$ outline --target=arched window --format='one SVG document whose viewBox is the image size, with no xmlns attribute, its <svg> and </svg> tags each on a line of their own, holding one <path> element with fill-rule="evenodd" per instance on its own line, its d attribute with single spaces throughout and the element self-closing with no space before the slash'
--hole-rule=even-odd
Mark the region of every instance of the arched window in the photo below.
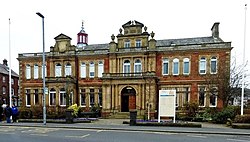
<svg viewBox="0 0 250 142">
<path fill-rule="evenodd" d="M 179 75 L 179 59 L 175 58 L 173 61 L 173 75 Z"/>
<path fill-rule="evenodd" d="M 190 72 L 190 62 L 189 58 L 184 58 L 183 61 L 183 73 L 184 75 L 188 75 Z"/>
<path fill-rule="evenodd" d="M 81 67 L 81 78 L 86 78 L 86 64 L 84 62 L 82 63 L 80 69 Z"/>
<path fill-rule="evenodd" d="M 89 67 L 89 76 L 90 78 L 94 78 L 95 73 L 94 62 L 90 62 Z"/>
<path fill-rule="evenodd" d="M 34 67 L 34 79 L 38 79 L 39 71 L 38 73 L 39 69 L 39 68 L 37 64 L 35 64 Z"/>
<path fill-rule="evenodd" d="M 140 60 L 138 59 L 136 59 L 134 65 L 134 72 L 136 73 L 141 73 L 142 71 L 142 65 Z M 137 74 L 137 75 L 138 75 L 139 74 Z"/>
<path fill-rule="evenodd" d="M 27 64 L 26 67 L 26 79 L 31 79 L 31 68 L 29 64 Z"/>
<path fill-rule="evenodd" d="M 99 61 L 98 66 L 98 77 L 102 77 L 103 69 L 103 62 L 101 61 Z"/>
<path fill-rule="evenodd" d="M 199 68 L 199 73 L 202 74 L 206 74 L 206 58 L 205 57 L 201 57 L 200 59 Z"/>
<path fill-rule="evenodd" d="M 124 74 L 129 73 L 130 73 L 130 61 L 129 60 L 125 60 L 123 66 L 123 73 L 126 73 Z"/>
<path fill-rule="evenodd" d="M 57 65 L 56 63 L 55 70 L 55 77 L 61 77 L 62 75 L 62 67 L 60 63 L 58 63 Z"/>
<path fill-rule="evenodd" d="M 210 70 L 211 74 L 216 74 L 217 72 L 217 58 L 216 57 L 212 57 L 211 60 L 210 66 Z"/>
<path fill-rule="evenodd" d="M 65 65 L 65 76 L 71 76 L 72 68 L 71 70 L 71 65 L 72 64 L 68 63 Z"/>
</svg>

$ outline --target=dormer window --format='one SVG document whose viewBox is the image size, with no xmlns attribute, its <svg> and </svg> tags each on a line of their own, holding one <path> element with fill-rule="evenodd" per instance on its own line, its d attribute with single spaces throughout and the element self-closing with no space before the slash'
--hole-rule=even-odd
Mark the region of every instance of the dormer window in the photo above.
<svg viewBox="0 0 250 142">
<path fill-rule="evenodd" d="M 136 47 L 141 47 L 141 40 L 136 40 Z"/>
<path fill-rule="evenodd" d="M 124 47 L 126 48 L 129 48 L 130 46 L 130 40 L 126 40 L 124 43 Z"/>
</svg>

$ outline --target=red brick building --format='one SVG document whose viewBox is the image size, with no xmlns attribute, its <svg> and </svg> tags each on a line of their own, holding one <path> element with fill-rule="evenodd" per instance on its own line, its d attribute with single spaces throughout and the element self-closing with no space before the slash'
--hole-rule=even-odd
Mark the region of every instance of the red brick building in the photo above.
<svg viewBox="0 0 250 142">
<path fill-rule="evenodd" d="M 3 63 L 4 64 L 0 64 L 0 105 L 5 104 L 9 104 L 9 73 L 9 69 L 6 58 L 5 60 L 4 58 Z M 15 103 L 13 104 L 18 105 L 18 83 L 19 77 L 17 73 L 15 73 L 12 69 L 11 74 L 12 94 L 12 103 Z"/>
<path fill-rule="evenodd" d="M 120 28 L 117 36 L 112 35 L 110 43 L 104 44 L 96 44 L 88 45 L 88 35 L 84 30 L 83 25 L 81 30 L 77 35 L 78 37 L 77 46 L 71 45 L 71 38 L 63 34 L 58 35 L 55 39 L 55 45 L 50 47 L 50 51 L 46 53 L 46 87 L 48 87 L 48 94 L 46 97 L 47 106 L 53 106 L 66 107 L 66 94 L 69 94 L 69 101 L 71 104 L 76 103 L 80 106 L 88 109 L 97 103 L 102 109 L 102 115 L 105 116 L 115 115 L 123 112 L 125 113 L 132 109 L 138 109 L 138 115 L 144 115 L 148 110 L 153 114 L 157 114 L 158 108 L 158 96 L 159 90 L 170 89 L 175 89 L 177 94 L 176 100 L 176 106 L 182 107 L 184 104 L 193 102 L 199 104 L 200 107 L 222 107 L 223 103 L 218 97 L 218 92 L 212 92 L 208 86 L 207 79 L 207 75 L 215 75 L 219 73 L 221 68 L 230 68 L 231 42 L 224 42 L 219 36 L 219 23 L 214 23 L 211 36 L 191 38 L 158 40 L 154 39 L 154 32 L 148 33 L 145 25 L 137 21 L 129 21 Z M 21 53 L 18 57 L 20 68 L 20 92 L 22 96 L 23 104 L 29 107 L 33 105 L 38 105 L 42 103 L 42 53 Z M 213 87 L 216 88 L 216 83 Z"/>
</svg>

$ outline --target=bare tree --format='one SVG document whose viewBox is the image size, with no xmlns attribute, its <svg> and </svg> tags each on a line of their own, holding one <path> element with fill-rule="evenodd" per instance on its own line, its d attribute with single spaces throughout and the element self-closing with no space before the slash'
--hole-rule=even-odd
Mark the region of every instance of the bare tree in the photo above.
<svg viewBox="0 0 250 142">
<path fill-rule="evenodd" d="M 223 101 L 223 107 L 226 107 L 232 99 L 239 96 L 241 92 L 240 89 L 241 91 L 242 82 L 243 70 L 246 65 L 238 66 L 236 64 L 236 59 L 235 59 L 231 62 L 231 66 L 229 63 L 230 66 L 227 65 L 225 61 L 222 61 L 218 63 L 217 73 L 215 74 L 209 74 L 205 76 L 206 84 L 208 88 L 208 92 L 211 93 L 217 92 L 217 97 Z M 245 83 L 246 85 L 249 83 Z"/>
</svg>

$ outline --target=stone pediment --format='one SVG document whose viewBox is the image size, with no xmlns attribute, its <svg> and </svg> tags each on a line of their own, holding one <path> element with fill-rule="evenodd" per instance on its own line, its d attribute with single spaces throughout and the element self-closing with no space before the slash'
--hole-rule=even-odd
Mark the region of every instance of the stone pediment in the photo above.
<svg viewBox="0 0 250 142">
<path fill-rule="evenodd" d="M 63 40 L 67 39 L 70 40 L 72 39 L 68 36 L 65 36 L 67 35 L 60 33 L 62 34 L 60 34 L 53 39 L 58 40 L 65 39 Z"/>
</svg>

